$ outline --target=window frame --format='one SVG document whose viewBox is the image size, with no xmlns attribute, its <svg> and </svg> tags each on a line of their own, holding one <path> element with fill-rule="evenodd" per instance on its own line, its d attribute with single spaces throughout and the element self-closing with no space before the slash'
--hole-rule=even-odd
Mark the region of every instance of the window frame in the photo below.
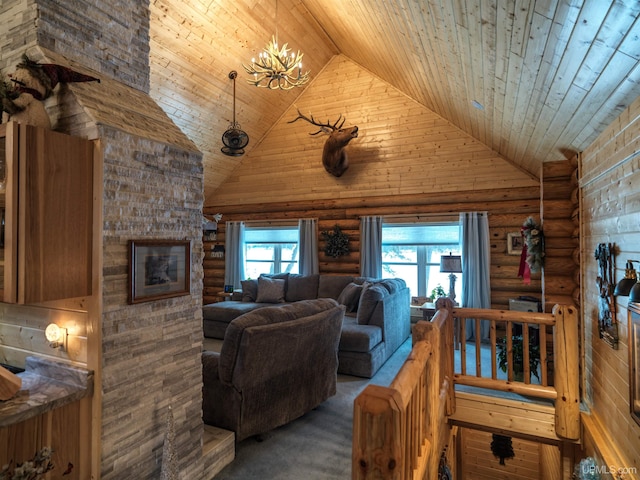
<svg viewBox="0 0 640 480">
<path fill-rule="evenodd" d="M 382 257 L 383 277 L 385 265 L 414 266 L 416 271 L 416 285 L 417 291 L 413 292 L 419 296 L 430 297 L 428 272 L 430 268 L 435 267 L 439 268 L 439 262 L 429 262 L 428 255 L 429 248 L 447 247 L 446 253 L 450 252 L 455 255 L 460 255 L 461 249 L 461 230 L 460 221 L 451 219 L 450 221 L 386 222 L 383 224 L 382 241 L 383 259 Z M 414 243 L 385 241 L 384 230 L 394 228 L 413 228 L 421 226 L 435 228 L 439 226 L 446 227 L 458 226 L 458 243 L 454 247 L 454 243 L 440 241 L 430 242 L 426 242 L 422 241 Z M 384 246 L 409 247 L 415 248 L 416 260 L 409 262 L 404 262 L 384 261 Z M 447 277 L 446 283 L 444 280 L 437 282 L 448 292 L 449 281 Z M 406 280 L 408 285 L 413 283 Z M 455 293 L 459 296 L 459 291 Z"/>
<path fill-rule="evenodd" d="M 293 266 L 289 273 L 299 273 L 299 228 L 297 224 L 271 224 L 267 225 L 245 225 L 245 239 L 243 243 L 244 255 L 244 267 L 246 272 L 250 271 L 249 265 L 253 263 L 256 264 L 263 264 L 268 263 L 271 265 L 273 272 L 260 272 L 260 274 L 272 274 L 283 273 L 283 264 L 292 264 Z M 296 230 L 295 241 L 289 239 L 282 241 L 277 241 L 267 238 L 263 240 L 253 240 L 247 241 L 247 236 L 253 232 L 262 231 L 266 232 L 285 231 L 292 231 Z M 273 247 L 273 257 L 270 259 L 249 259 L 248 252 L 250 245 Z M 294 244 L 295 255 L 295 259 L 283 259 L 283 250 L 285 245 L 291 245 Z"/>
</svg>

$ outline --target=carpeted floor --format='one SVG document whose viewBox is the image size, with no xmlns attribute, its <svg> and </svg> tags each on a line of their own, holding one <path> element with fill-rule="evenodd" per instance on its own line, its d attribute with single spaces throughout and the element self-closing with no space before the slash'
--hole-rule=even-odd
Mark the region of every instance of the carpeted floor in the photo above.
<svg viewBox="0 0 640 480">
<path fill-rule="evenodd" d="M 236 459 L 215 476 L 215 480 L 239 480 L 262 479 L 293 480 L 318 480 L 345 479 L 351 478 L 351 451 L 353 404 L 355 397 L 370 383 L 388 386 L 411 350 L 411 339 L 408 339 L 383 366 L 372 379 L 367 379 L 343 375 L 338 375 L 337 394 L 306 415 L 286 425 L 265 434 L 260 443 L 254 438 L 249 438 L 236 445 Z"/>
</svg>

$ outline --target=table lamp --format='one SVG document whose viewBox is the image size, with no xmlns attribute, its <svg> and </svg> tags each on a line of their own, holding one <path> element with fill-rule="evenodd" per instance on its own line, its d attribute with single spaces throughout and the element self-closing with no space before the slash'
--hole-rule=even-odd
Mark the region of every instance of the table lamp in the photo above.
<svg viewBox="0 0 640 480">
<path fill-rule="evenodd" d="M 455 256 L 450 253 L 448 256 L 446 255 L 441 256 L 440 263 L 440 272 L 446 273 L 450 273 L 449 277 L 450 281 L 449 290 L 449 296 L 455 304 L 455 291 L 456 273 L 462 273 L 461 258 L 460 254 Z"/>
</svg>

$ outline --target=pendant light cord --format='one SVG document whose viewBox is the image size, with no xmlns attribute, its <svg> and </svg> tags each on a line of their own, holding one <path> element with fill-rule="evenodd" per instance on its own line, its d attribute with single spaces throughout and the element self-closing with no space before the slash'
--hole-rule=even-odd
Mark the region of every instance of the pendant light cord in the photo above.
<svg viewBox="0 0 640 480">
<path fill-rule="evenodd" d="M 236 82 L 237 72 L 234 70 L 229 73 L 229 78 L 233 80 L 233 123 L 234 129 L 237 124 L 236 123 Z"/>
</svg>

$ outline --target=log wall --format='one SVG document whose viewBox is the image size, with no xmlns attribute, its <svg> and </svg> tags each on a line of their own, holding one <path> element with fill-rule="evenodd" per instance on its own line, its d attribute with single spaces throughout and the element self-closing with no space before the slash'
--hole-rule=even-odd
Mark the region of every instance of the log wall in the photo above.
<svg viewBox="0 0 640 480">
<path fill-rule="evenodd" d="M 550 312 L 555 304 L 579 306 L 579 266 L 580 256 L 579 249 L 577 163 L 577 156 L 570 161 L 544 163 L 542 169 L 542 193 L 541 214 L 545 239 L 545 255 L 543 291 L 545 300 L 545 311 Z"/>
<path fill-rule="evenodd" d="M 224 245 L 225 237 L 224 220 L 248 220 L 291 219 L 315 217 L 319 219 L 319 232 L 332 229 L 337 225 L 349 236 L 350 255 L 334 258 L 324 255 L 324 239 L 319 235 L 319 263 L 321 273 L 332 274 L 359 275 L 359 216 L 375 213 L 382 215 L 414 215 L 421 218 L 457 218 L 459 211 L 488 211 L 491 242 L 491 266 L 492 308 L 508 308 L 509 299 L 522 295 L 541 296 L 541 274 L 534 274 L 530 285 L 524 285 L 521 278 L 517 277 L 520 257 L 507 254 L 506 236 L 510 232 L 519 232 L 520 224 L 530 215 L 537 215 L 539 207 L 538 190 L 522 189 L 517 190 L 487 190 L 479 192 L 467 192 L 456 194 L 435 194 L 374 197 L 363 199 L 328 200 L 320 199 L 313 202 L 284 202 L 260 205 L 242 205 L 230 206 L 220 209 L 205 208 L 205 214 L 223 213 L 223 220 L 220 224 L 216 241 L 204 241 L 205 256 L 204 263 L 205 274 L 203 300 L 204 304 L 222 300 L 216 294 L 224 288 L 224 258 L 212 257 L 212 248 L 217 244 Z"/>
</svg>

